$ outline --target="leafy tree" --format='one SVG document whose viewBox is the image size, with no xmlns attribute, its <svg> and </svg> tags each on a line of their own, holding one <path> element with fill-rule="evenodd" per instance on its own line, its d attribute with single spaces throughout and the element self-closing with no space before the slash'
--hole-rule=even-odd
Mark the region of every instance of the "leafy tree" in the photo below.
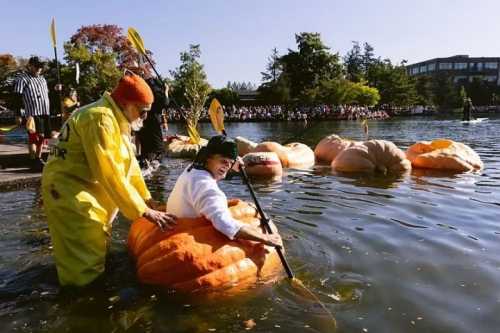
<svg viewBox="0 0 500 333">
<path fill-rule="evenodd" d="M 210 94 L 208 99 L 211 100 L 216 97 L 222 105 L 235 105 L 239 104 L 240 99 L 238 93 L 231 89 L 227 88 L 224 88 L 220 89 L 214 89 Z"/>
<path fill-rule="evenodd" d="M 445 73 L 438 73 L 432 76 L 432 88 L 433 103 L 438 106 L 440 110 L 444 111 L 449 110 L 461 104 L 459 96 L 458 91 L 452 80 L 452 78 Z"/>
<path fill-rule="evenodd" d="M 351 81 L 355 82 L 359 82 L 365 78 L 366 72 L 364 66 L 364 60 L 359 42 L 353 40 L 353 46 L 351 50 L 347 54 L 344 58 L 344 63 L 346 74 L 346 78 Z"/>
<path fill-rule="evenodd" d="M 277 48 L 273 48 L 272 51 L 271 55 L 268 59 L 268 63 L 266 66 L 266 70 L 265 72 L 261 72 L 263 82 L 268 82 L 275 83 L 281 74 L 282 72 L 282 66 Z"/>
<path fill-rule="evenodd" d="M 359 82 L 354 82 L 344 79 L 337 80 L 327 80 L 321 82 L 319 92 L 320 96 L 319 100 L 324 103 L 336 105 L 345 104 L 356 104 L 368 106 L 376 105 L 380 99 L 380 95 L 377 89 L 366 85 L 365 81 Z"/>
<path fill-rule="evenodd" d="M 417 100 L 417 94 L 414 80 L 408 74 L 404 65 L 404 62 L 398 65 L 392 65 L 394 64 L 388 59 L 382 61 L 378 60 L 371 64 L 367 72 L 367 81 L 370 86 L 377 88 L 380 94 L 380 103 L 401 106 L 413 105 Z"/>
<path fill-rule="evenodd" d="M 64 45 L 65 55 L 65 59 L 68 65 L 68 72 L 66 75 L 71 78 L 69 82 L 62 82 L 66 84 L 74 83 L 75 71 L 75 65 L 79 62 L 80 70 L 80 83 L 77 88 L 80 99 L 85 103 L 90 102 L 100 97 L 104 91 L 109 91 L 115 86 L 122 73 L 120 69 L 136 65 L 139 55 L 133 48 L 123 33 L 123 29 L 115 25 L 92 25 L 88 26 L 82 26 Z"/>
<path fill-rule="evenodd" d="M 432 82 L 432 78 L 427 75 L 423 75 L 415 78 L 415 87 L 417 96 L 416 103 L 422 105 L 429 105 L 433 104 Z"/>
<path fill-rule="evenodd" d="M 364 73 L 366 74 L 371 66 L 377 63 L 379 59 L 375 58 L 374 53 L 374 49 L 369 43 L 365 42 L 363 47 L 362 64 Z"/>
<path fill-rule="evenodd" d="M 290 84 L 290 91 L 291 95 L 302 101 L 309 100 L 314 94 L 311 92 L 316 91 L 321 80 L 325 80 L 337 78 L 341 77 L 342 69 L 338 54 L 331 54 L 328 47 L 323 44 L 319 33 L 308 33 L 305 32 L 295 35 L 298 51 L 289 50 L 288 53 L 280 58 L 280 62 L 283 67 L 283 74 L 286 74 Z"/>
<path fill-rule="evenodd" d="M 10 54 L 0 54 L 0 102 L 5 103 L 8 108 L 17 109 L 20 101 L 13 97 L 13 81 L 14 75 L 19 69 L 17 62 L 14 56 Z"/>
<path fill-rule="evenodd" d="M 176 70 L 171 71 L 174 81 L 173 80 L 174 94 L 178 97 L 177 101 L 189 107 L 187 114 L 187 118 L 188 126 L 197 127 L 198 122 L 211 89 L 207 80 L 207 76 L 199 59 L 201 55 L 200 46 L 191 44 L 188 51 L 181 52 L 180 56 L 181 64 Z"/>
</svg>

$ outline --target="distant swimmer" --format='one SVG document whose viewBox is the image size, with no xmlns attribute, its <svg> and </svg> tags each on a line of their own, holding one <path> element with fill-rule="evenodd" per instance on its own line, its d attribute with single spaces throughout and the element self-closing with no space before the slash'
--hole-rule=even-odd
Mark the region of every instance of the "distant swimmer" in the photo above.
<svg viewBox="0 0 500 333">
<path fill-rule="evenodd" d="M 472 102 L 470 98 L 466 98 L 464 99 L 463 112 L 463 121 L 469 121 L 474 120 L 474 118 L 472 114 L 473 110 L 473 107 Z"/>
</svg>

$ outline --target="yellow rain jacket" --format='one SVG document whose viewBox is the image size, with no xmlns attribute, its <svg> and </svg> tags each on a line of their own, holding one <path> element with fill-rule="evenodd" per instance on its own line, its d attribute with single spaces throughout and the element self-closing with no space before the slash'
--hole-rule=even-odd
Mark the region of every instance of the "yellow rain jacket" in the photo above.
<svg viewBox="0 0 500 333">
<path fill-rule="evenodd" d="M 62 285 L 86 285 L 99 276 L 104 270 L 107 243 L 116 207 L 130 220 L 134 220 L 142 216 L 147 207 L 145 203 L 151 196 L 146 186 L 130 143 L 130 125 L 120 109 L 107 92 L 101 99 L 76 111 L 64 124 L 57 145 L 51 149 L 51 155 L 42 175 L 42 195 L 52 240 L 59 280 Z"/>
</svg>

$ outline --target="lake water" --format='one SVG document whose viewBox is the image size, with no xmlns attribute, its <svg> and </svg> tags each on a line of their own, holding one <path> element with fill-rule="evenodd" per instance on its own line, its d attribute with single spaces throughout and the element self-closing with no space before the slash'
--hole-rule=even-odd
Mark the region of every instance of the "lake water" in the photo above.
<svg viewBox="0 0 500 333">
<path fill-rule="evenodd" d="M 480 174 L 434 174 L 414 172 L 410 175 L 399 177 L 337 175 L 325 167 L 308 170 L 288 170 L 280 183 L 255 182 L 254 187 L 263 207 L 276 223 L 284 239 L 288 259 L 297 275 L 336 317 L 339 332 L 497 332 L 500 326 L 500 142 L 500 118 L 468 125 L 455 120 L 434 120 L 427 117 L 369 122 L 370 137 L 391 140 L 404 149 L 419 139 L 448 138 L 468 144 L 479 153 L 486 167 Z M 121 218 L 115 224 L 108 262 L 108 272 L 100 288 L 77 292 L 60 293 L 51 256 L 50 240 L 38 188 L 29 188 L 24 190 L 0 193 L 0 332 L 233 332 L 246 331 L 242 321 L 253 319 L 257 325 L 250 330 L 256 332 L 331 332 L 330 321 L 320 306 L 303 297 L 285 280 L 269 287 L 261 287 L 231 299 L 201 300 L 182 295 L 168 294 L 136 283 L 133 264 L 127 259 L 126 240 L 129 223 Z M 226 124 L 228 134 L 244 136 L 255 141 L 272 140 L 283 142 L 292 138 L 313 147 L 324 136 L 333 133 L 354 139 L 363 139 L 360 122 L 315 122 L 306 127 L 301 123 L 246 123 Z M 166 158 L 162 167 L 148 182 L 154 197 L 165 200 L 177 177 L 189 161 Z M 250 200 L 249 193 L 237 177 L 220 184 L 228 196 Z M 206 137 L 214 134 L 208 124 L 201 124 L 201 131 Z"/>
</svg>

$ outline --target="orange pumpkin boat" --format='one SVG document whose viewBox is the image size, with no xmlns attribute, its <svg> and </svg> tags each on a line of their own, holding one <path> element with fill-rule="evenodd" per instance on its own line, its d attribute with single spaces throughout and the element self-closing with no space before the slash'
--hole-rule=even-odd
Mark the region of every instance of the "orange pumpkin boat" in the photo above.
<svg viewBox="0 0 500 333">
<path fill-rule="evenodd" d="M 455 172 L 461 172 L 478 171 L 482 169 L 484 165 L 479 156 L 472 148 L 462 143 L 446 139 L 438 139 L 431 141 L 421 141 L 414 144 L 408 148 L 406 153 L 407 157 L 415 168 L 433 169 L 442 170 L 447 170 Z"/>
<path fill-rule="evenodd" d="M 128 238 L 129 253 L 135 258 L 138 277 L 142 283 L 155 285 L 184 292 L 222 292 L 231 294 L 235 292 L 247 289 L 258 282 L 265 283 L 275 281 L 282 276 L 282 266 L 277 253 L 274 248 L 255 242 L 243 240 L 232 241 L 215 229 L 209 221 L 203 218 L 190 219 L 180 218 L 174 230 L 163 232 L 155 225 L 142 218 L 137 220 L 132 224 Z M 258 226 L 260 222 L 255 209 L 247 203 L 234 198 L 227 203 L 234 218 L 242 222 Z"/>
</svg>

